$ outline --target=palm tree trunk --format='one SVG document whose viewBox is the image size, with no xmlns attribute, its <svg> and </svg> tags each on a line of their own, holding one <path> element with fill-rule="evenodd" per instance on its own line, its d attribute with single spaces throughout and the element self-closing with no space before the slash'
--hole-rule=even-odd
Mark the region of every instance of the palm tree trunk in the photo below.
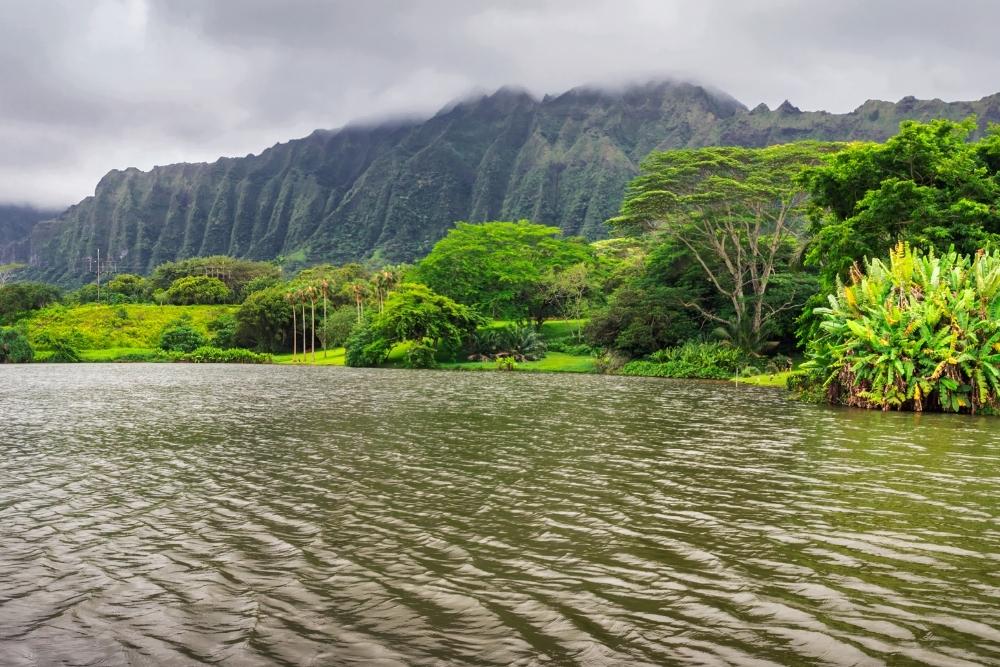
<svg viewBox="0 0 1000 667">
<path fill-rule="evenodd" d="M 303 362 L 307 362 L 307 349 L 306 338 L 308 329 L 306 323 L 306 310 L 305 303 L 303 300 L 302 305 L 302 321 L 303 325 L 302 338 L 302 344 Z"/>
<path fill-rule="evenodd" d="M 327 299 L 326 288 L 324 288 L 323 299 L 323 326 L 326 327 L 327 317 Z M 327 335 L 326 331 L 329 330 L 324 330 L 322 341 L 323 357 L 326 358 L 327 356 Z"/>
<path fill-rule="evenodd" d="M 315 365 L 316 360 L 315 349 L 315 301 L 312 297 L 310 300 L 311 308 L 311 351 L 312 361 Z"/>
<path fill-rule="evenodd" d="M 296 304 L 292 303 L 293 325 L 293 334 L 292 338 L 293 346 L 293 355 L 292 360 L 293 364 L 296 360 L 297 352 L 297 331 L 296 310 L 295 305 Z"/>
</svg>

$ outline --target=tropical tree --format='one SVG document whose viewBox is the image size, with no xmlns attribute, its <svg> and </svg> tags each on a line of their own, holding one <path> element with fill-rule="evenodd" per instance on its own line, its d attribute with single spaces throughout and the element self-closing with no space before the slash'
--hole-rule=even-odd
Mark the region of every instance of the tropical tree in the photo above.
<svg viewBox="0 0 1000 667">
<path fill-rule="evenodd" d="M 543 320 L 549 303 L 546 298 L 547 281 L 553 273 L 584 262 L 593 261 L 593 250 L 582 239 L 565 239 L 558 228 L 535 224 L 523 220 L 516 222 L 458 223 L 418 265 L 417 276 L 433 290 L 495 318 Z"/>
<path fill-rule="evenodd" d="M 823 156 L 842 147 L 838 144 L 804 142 L 758 149 L 734 147 L 715 147 L 651 153 L 642 166 L 642 173 L 629 185 L 620 215 L 608 222 L 620 232 L 639 233 L 657 232 L 686 249 L 715 291 L 726 300 L 726 310 L 710 309 L 693 300 L 686 303 L 703 317 L 740 335 L 739 345 L 753 348 L 769 334 L 771 322 L 784 311 L 800 308 L 809 294 L 792 294 L 785 303 L 775 304 L 768 300 L 768 291 L 777 270 L 789 262 L 803 239 L 808 194 L 798 179 L 804 168 L 818 164 Z"/>
<path fill-rule="evenodd" d="M 851 266 L 864 257 L 884 257 L 899 240 L 944 252 L 953 247 L 959 252 L 970 254 L 998 240 L 1000 232 L 1000 126 L 995 126 L 978 142 L 968 141 L 976 126 L 974 117 L 961 122 L 937 119 L 929 123 L 903 121 L 898 134 L 882 144 L 854 143 L 803 173 L 803 184 L 811 196 L 813 224 L 806 263 L 820 269 L 824 287 L 832 292 L 837 275 L 845 280 Z"/>
<path fill-rule="evenodd" d="M 203 276 L 187 276 L 175 280 L 166 291 L 168 300 L 176 305 L 213 304 L 226 303 L 232 299 L 232 293 L 226 285 L 219 278 Z"/>
<path fill-rule="evenodd" d="M 288 297 L 289 291 L 283 286 L 279 285 L 250 294 L 240 306 L 236 313 L 237 329 L 236 336 L 241 345 L 268 352 L 276 352 L 286 349 L 294 308 Z M 295 335 L 294 329 L 291 334 L 294 341 Z"/>
<path fill-rule="evenodd" d="M 44 283 L 30 282 L 16 282 L 0 288 L 0 324 L 10 324 L 25 316 L 31 311 L 40 309 L 59 300 L 61 293 L 58 287 Z"/>
<path fill-rule="evenodd" d="M 382 361 L 395 344 L 405 343 L 407 347 L 407 360 L 412 365 L 425 367 L 434 364 L 433 354 L 443 345 L 460 346 L 463 340 L 474 332 L 483 320 L 472 309 L 434 292 L 425 285 L 414 283 L 404 283 L 387 296 L 382 313 L 372 315 L 358 326 L 347 343 L 348 350 L 347 361 L 349 365 L 376 365 Z"/>
</svg>

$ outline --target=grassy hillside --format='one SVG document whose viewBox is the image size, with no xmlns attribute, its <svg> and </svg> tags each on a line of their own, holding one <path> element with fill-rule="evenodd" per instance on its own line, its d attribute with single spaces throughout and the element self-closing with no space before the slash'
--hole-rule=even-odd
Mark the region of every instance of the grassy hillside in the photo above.
<svg viewBox="0 0 1000 667">
<path fill-rule="evenodd" d="M 157 348 L 159 335 L 165 325 L 184 316 L 188 317 L 194 327 L 207 334 L 207 323 L 226 313 L 234 313 L 237 307 L 224 305 L 200 306 L 162 306 L 147 304 L 106 305 L 87 304 L 79 306 L 53 306 L 37 312 L 27 323 L 29 340 L 36 349 L 45 350 L 44 341 L 47 336 L 71 339 L 78 348 L 86 350 L 107 350 L 117 348 Z"/>
</svg>

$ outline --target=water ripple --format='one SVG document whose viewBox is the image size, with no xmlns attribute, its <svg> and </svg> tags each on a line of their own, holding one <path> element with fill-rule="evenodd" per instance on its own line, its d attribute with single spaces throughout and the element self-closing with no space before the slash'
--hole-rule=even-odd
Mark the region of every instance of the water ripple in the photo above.
<svg viewBox="0 0 1000 667">
<path fill-rule="evenodd" d="M 241 665 L 409 664 L 1000 665 L 1000 437 L 996 419 L 836 410 L 789 403 L 776 393 L 752 388 L 634 378 L 164 365 L 38 366 L 0 367 L 0 663 L 7 665 Z"/>
</svg>

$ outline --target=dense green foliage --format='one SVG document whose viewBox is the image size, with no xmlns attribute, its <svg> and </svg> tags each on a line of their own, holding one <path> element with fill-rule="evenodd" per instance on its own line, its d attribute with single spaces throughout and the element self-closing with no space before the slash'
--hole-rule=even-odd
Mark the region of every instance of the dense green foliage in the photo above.
<svg viewBox="0 0 1000 667">
<path fill-rule="evenodd" d="M 558 228 L 534 224 L 522 219 L 518 222 L 491 222 L 479 224 L 458 223 L 419 264 L 417 277 L 435 290 L 494 318 L 513 319 L 542 318 L 550 313 L 546 290 L 559 272 L 584 262 L 593 261 L 593 252 L 585 242 L 579 239 L 563 239 Z"/>
<path fill-rule="evenodd" d="M 82 359 L 77 338 L 71 335 L 66 336 L 48 335 L 44 335 L 41 339 L 41 343 L 49 352 L 45 360 L 52 363 L 79 363 Z"/>
<path fill-rule="evenodd" d="M 176 305 L 206 305 L 226 303 L 232 299 L 232 293 L 226 285 L 219 278 L 204 276 L 188 276 L 176 279 L 165 292 L 169 302 Z"/>
<path fill-rule="evenodd" d="M 258 364 L 271 363 L 271 355 L 263 354 L 240 348 L 224 349 L 212 346 L 200 346 L 187 352 L 178 360 L 193 363 L 225 363 Z"/>
<path fill-rule="evenodd" d="M 971 258 L 951 251 L 940 256 L 915 251 L 902 243 L 890 253 L 888 263 L 878 259 L 865 262 L 865 274 L 854 274 L 849 285 L 839 284 L 836 294 L 829 297 L 829 307 L 816 309 L 822 319 L 820 336 L 809 343 L 807 367 L 814 381 L 822 384 L 830 402 L 867 408 L 960 411 L 996 410 L 1000 404 L 1000 252 L 980 253 Z"/>
<path fill-rule="evenodd" d="M 620 216 L 608 221 L 622 231 L 635 233 L 657 231 L 688 253 L 722 302 L 722 308 L 706 308 L 694 299 L 684 302 L 705 320 L 721 326 L 730 340 L 744 349 L 759 350 L 775 331 L 775 320 L 783 311 L 799 311 L 810 294 L 790 290 L 787 301 L 776 305 L 768 295 L 773 279 L 790 265 L 805 234 L 805 212 L 808 199 L 798 179 L 804 168 L 818 164 L 824 156 L 841 148 L 839 144 L 802 142 L 757 149 L 718 147 L 653 153 L 643 162 L 642 173 L 629 185 Z M 786 287 L 796 287 L 796 281 L 786 281 Z"/>
<path fill-rule="evenodd" d="M 30 282 L 17 282 L 0 287 L 0 324 L 10 324 L 27 315 L 32 311 L 40 309 L 60 299 L 60 290 L 54 286 L 42 283 Z"/>
<path fill-rule="evenodd" d="M 157 265 L 150 278 L 150 283 L 154 289 L 168 289 L 179 279 L 189 277 L 213 277 L 221 280 L 229 291 L 242 297 L 249 293 L 248 286 L 267 286 L 265 282 L 279 279 L 281 274 L 280 268 L 270 263 L 246 260 L 224 255 L 211 255 L 213 256 L 195 257 L 174 262 L 167 262 Z"/>
<path fill-rule="evenodd" d="M 580 89 L 539 100 L 513 89 L 454 105 L 425 121 L 349 127 L 335 132 L 320 131 L 243 158 L 110 172 L 97 185 L 95 194 L 60 215 L 55 222 L 36 225 L 14 261 L 36 256 L 35 276 L 56 282 L 89 280 L 86 258 L 101 248 L 110 257 L 121 257 L 121 269 L 144 274 L 160 263 L 215 253 L 258 259 L 283 258 L 286 264 L 360 260 L 368 257 L 407 262 L 426 254 L 456 220 L 529 219 L 593 239 L 607 234 L 603 222 L 618 209 L 625 184 L 636 174 L 636 166 L 651 150 L 716 145 L 765 146 L 797 139 L 884 140 L 894 133 L 901 119 L 962 118 L 972 110 L 985 120 L 1000 120 L 996 96 L 970 103 L 906 100 L 895 103 L 872 101 L 847 114 L 800 112 L 789 105 L 774 110 L 748 109 L 730 97 L 684 83 L 652 83 L 614 92 Z"/>
<path fill-rule="evenodd" d="M 347 340 L 358 321 L 356 310 L 353 306 L 343 306 L 329 312 L 320 328 L 319 336 L 325 347 L 332 348 L 344 346 Z"/>
<path fill-rule="evenodd" d="M 190 352 L 207 344 L 205 335 L 191 325 L 189 320 L 181 319 L 164 328 L 159 337 L 159 346 L 161 350 L 179 352 Z"/>
<path fill-rule="evenodd" d="M 673 378 L 728 379 L 752 366 L 752 359 L 742 350 L 737 347 L 715 343 L 688 341 L 682 345 L 663 349 L 651 354 L 647 360 L 637 360 L 625 364 L 620 373 L 626 375 Z"/>
<path fill-rule="evenodd" d="M 347 364 L 352 366 L 375 365 L 382 362 L 394 345 L 405 344 L 407 364 L 416 367 L 429 367 L 434 365 L 434 354 L 444 346 L 456 349 L 471 335 L 482 322 L 472 309 L 417 283 L 405 283 L 388 295 L 382 312 L 370 317 L 359 326 L 347 341 Z"/>
<path fill-rule="evenodd" d="M 0 363 L 27 363 L 33 360 L 34 356 L 34 352 L 25 334 L 18 329 L 10 327 L 0 327 Z"/>
<path fill-rule="evenodd" d="M 285 290 L 279 285 L 249 295 L 236 313 L 237 328 L 236 339 L 241 344 L 261 351 L 276 352 L 287 347 L 286 342 L 291 334 L 292 308 L 287 299 Z"/>
<path fill-rule="evenodd" d="M 946 251 L 953 246 L 958 252 L 971 254 L 1000 238 L 1000 127 L 994 128 L 980 142 L 967 141 L 976 126 L 972 119 L 959 123 L 939 119 L 927 124 L 903 122 L 899 133 L 883 144 L 856 144 L 831 157 L 825 165 L 809 169 L 803 178 L 816 208 L 807 262 L 821 269 L 825 287 L 832 289 L 835 277 L 846 278 L 848 269 L 863 257 L 884 257 L 898 240 L 918 247 Z"/>
<path fill-rule="evenodd" d="M 507 325 L 509 326 L 485 328 L 477 332 L 471 341 L 474 358 L 489 359 L 509 358 L 515 361 L 535 361 L 544 357 L 548 346 L 541 333 L 537 328 L 531 325 Z"/>
<path fill-rule="evenodd" d="M 118 305 L 88 304 L 73 306 L 59 304 L 50 306 L 35 313 L 25 323 L 31 343 L 39 350 L 45 349 L 40 340 L 42 336 L 71 337 L 81 350 L 96 350 L 122 348 L 135 349 L 157 348 L 160 334 L 165 327 L 182 317 L 189 317 L 192 325 L 207 335 L 207 324 L 225 314 L 234 312 L 234 306 L 158 306 L 150 304 L 122 304 Z"/>
</svg>

